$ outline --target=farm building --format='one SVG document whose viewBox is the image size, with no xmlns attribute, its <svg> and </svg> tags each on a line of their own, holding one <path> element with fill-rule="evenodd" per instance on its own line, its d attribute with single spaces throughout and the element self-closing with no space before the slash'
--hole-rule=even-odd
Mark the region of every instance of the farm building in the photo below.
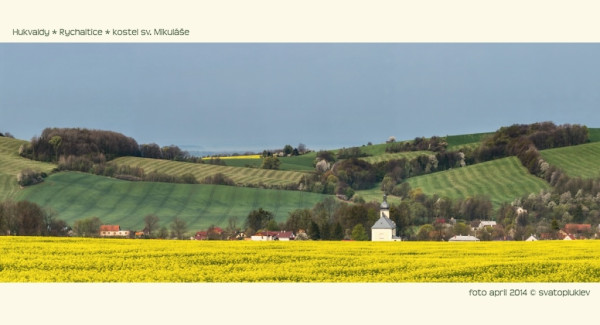
<svg viewBox="0 0 600 325">
<path fill-rule="evenodd" d="M 129 237 L 131 231 L 127 230 L 121 230 L 119 225 L 101 225 L 100 228 L 100 236 L 103 237 Z"/>
<path fill-rule="evenodd" d="M 387 196 L 384 195 L 383 201 L 380 206 L 380 217 L 371 228 L 372 233 L 371 240 L 374 241 L 401 241 L 401 238 L 396 236 L 396 230 L 397 228 L 395 222 L 389 218 L 389 205 L 387 202 Z"/>
<path fill-rule="evenodd" d="M 451 238 L 447 241 L 456 242 L 471 242 L 480 241 L 479 239 L 475 237 L 470 235 L 466 236 L 458 235 L 456 235 Z"/>
</svg>

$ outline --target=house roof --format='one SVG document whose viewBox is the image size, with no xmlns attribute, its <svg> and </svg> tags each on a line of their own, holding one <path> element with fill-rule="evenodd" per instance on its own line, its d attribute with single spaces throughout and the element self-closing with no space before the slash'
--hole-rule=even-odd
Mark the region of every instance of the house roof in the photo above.
<svg viewBox="0 0 600 325">
<path fill-rule="evenodd" d="M 528 237 L 525 241 L 537 241 L 538 239 L 533 235 L 532 235 Z"/>
<path fill-rule="evenodd" d="M 590 231 L 591 229 L 591 224 L 566 224 L 565 227 L 564 227 L 567 232 L 584 231 Z"/>
<path fill-rule="evenodd" d="M 100 227 L 100 231 L 120 231 L 120 226 L 118 225 L 101 225 Z"/>
<path fill-rule="evenodd" d="M 376 223 L 370 228 L 373 229 L 396 229 L 396 226 L 395 222 L 390 219 L 383 216 L 382 215 Z"/>
</svg>

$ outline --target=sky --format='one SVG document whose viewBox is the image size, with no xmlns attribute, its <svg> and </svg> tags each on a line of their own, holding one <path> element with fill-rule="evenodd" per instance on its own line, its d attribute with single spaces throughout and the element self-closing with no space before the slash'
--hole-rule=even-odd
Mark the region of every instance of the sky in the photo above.
<svg viewBox="0 0 600 325">
<path fill-rule="evenodd" d="M 173 144 L 202 151 L 259 151 L 302 143 L 314 150 L 354 146 L 383 142 L 393 135 L 399 140 L 412 139 L 419 136 L 440 136 L 494 131 L 507 125 L 548 121 L 600 127 L 600 44 L 476 43 L 459 44 L 419 43 L 263 43 L 141 43 L 117 44 L 95 43 L 43 43 L 19 44 L 1 43 L 0 48 L 0 132 L 9 132 L 17 138 L 29 140 L 47 127 L 77 127 L 117 131 L 134 138 L 140 143 Z"/>
</svg>

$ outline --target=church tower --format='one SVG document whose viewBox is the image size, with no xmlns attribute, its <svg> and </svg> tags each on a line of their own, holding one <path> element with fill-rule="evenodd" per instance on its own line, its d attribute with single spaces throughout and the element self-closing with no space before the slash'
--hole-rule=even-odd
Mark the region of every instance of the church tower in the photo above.
<svg viewBox="0 0 600 325">
<path fill-rule="evenodd" d="M 389 219 L 389 205 L 387 202 L 387 195 L 384 195 L 383 197 L 383 201 L 380 206 L 380 217 L 384 217 Z"/>
<path fill-rule="evenodd" d="M 396 223 L 389 218 L 390 214 L 390 207 L 387 201 L 387 196 L 384 194 L 383 201 L 380 206 L 380 217 L 371 228 L 372 231 L 371 236 L 371 241 L 400 241 L 401 239 L 395 235 L 396 233 Z"/>
</svg>

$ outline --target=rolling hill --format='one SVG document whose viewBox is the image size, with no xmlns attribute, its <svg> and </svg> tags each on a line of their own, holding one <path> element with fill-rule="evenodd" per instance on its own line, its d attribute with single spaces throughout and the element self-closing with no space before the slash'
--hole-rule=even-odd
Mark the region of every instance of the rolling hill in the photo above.
<svg viewBox="0 0 600 325">
<path fill-rule="evenodd" d="M 458 198 L 464 198 L 480 194 L 489 196 L 494 206 L 498 206 L 503 202 L 509 202 L 517 197 L 531 193 L 535 193 L 550 187 L 545 181 L 530 174 L 516 157 L 509 157 L 460 168 L 414 177 L 407 180 L 412 189 L 421 188 L 425 194 L 431 195 L 436 194 L 441 197 Z"/>
<path fill-rule="evenodd" d="M 594 142 L 581 145 L 544 150 L 540 152 L 544 160 L 551 164 L 560 168 L 566 172 L 569 176 L 585 178 L 595 178 L 600 177 L 600 142 Z"/>
<path fill-rule="evenodd" d="M 144 225 L 143 218 L 149 214 L 156 214 L 160 219 L 160 224 L 168 226 L 174 217 L 180 217 L 188 223 L 190 231 L 204 229 L 214 224 L 224 227 L 229 217 L 238 217 L 238 225 L 242 225 L 249 212 L 261 207 L 274 213 L 276 221 L 285 221 L 290 211 L 301 208 L 309 208 L 326 197 L 325 195 L 303 192 L 215 185 L 181 184 L 142 182 L 131 182 L 76 172 L 62 172 L 50 176 L 41 184 L 29 187 L 16 194 L 16 200 L 29 200 L 59 213 L 59 217 L 71 225 L 75 220 L 96 216 L 108 224 L 118 224 L 127 229 L 142 229 Z"/>
<path fill-rule="evenodd" d="M 28 142 L 5 137 L 0 137 L 0 201 L 10 198 L 19 190 L 19 186 L 16 181 L 16 176 L 22 169 L 31 169 L 36 171 L 49 173 L 57 166 L 52 164 L 34 161 L 20 157 L 18 151 L 20 146 Z"/>
<path fill-rule="evenodd" d="M 298 208 L 309 208 L 327 196 L 318 194 L 294 191 L 267 190 L 258 188 L 137 182 L 130 182 L 75 172 L 64 172 L 51 175 L 41 184 L 20 189 L 16 182 L 16 174 L 26 167 L 49 173 L 57 166 L 23 158 L 18 155 L 19 147 L 27 141 L 0 137 L 0 199 L 30 200 L 55 210 L 59 217 L 70 223 L 82 218 L 97 216 L 105 223 L 117 223 L 125 227 L 137 229 L 143 225 L 143 217 L 153 212 L 161 218 L 161 225 L 168 225 L 175 216 L 184 218 L 192 229 L 203 229 L 213 224 L 225 226 L 229 217 L 237 215 L 239 224 L 243 222 L 249 211 L 260 207 L 275 212 L 277 221 L 285 221 L 288 212 Z M 424 193 L 455 198 L 472 196 L 478 194 L 489 195 L 495 207 L 504 202 L 509 202 L 518 197 L 550 187 L 544 181 L 529 174 L 515 157 L 511 157 L 442 172 L 407 179 L 413 189 L 421 188 Z M 229 160 L 225 163 L 235 166 L 221 166 L 129 157 L 117 158 L 114 163 L 143 167 L 146 173 L 156 171 L 174 175 L 192 173 L 199 180 L 207 176 L 222 172 L 239 184 L 257 184 L 276 185 L 295 184 L 308 172 L 312 171 L 316 152 L 301 156 L 280 158 L 282 170 L 277 171 L 243 167 L 249 162 L 260 165 L 261 159 Z M 541 151 L 542 156 L 549 162 L 563 169 L 571 176 L 590 177 L 600 177 L 600 128 L 590 128 L 590 144 Z M 421 154 L 433 154 L 427 151 L 396 153 L 385 153 L 386 143 L 359 147 L 362 151 L 371 155 L 362 159 L 372 163 L 405 157 L 409 159 Z M 477 146 L 488 133 L 448 136 L 449 149 Z M 382 193 L 377 185 L 372 189 L 356 192 L 367 201 L 380 201 Z M 390 202 L 397 202 L 396 198 L 390 197 Z"/>
</svg>

